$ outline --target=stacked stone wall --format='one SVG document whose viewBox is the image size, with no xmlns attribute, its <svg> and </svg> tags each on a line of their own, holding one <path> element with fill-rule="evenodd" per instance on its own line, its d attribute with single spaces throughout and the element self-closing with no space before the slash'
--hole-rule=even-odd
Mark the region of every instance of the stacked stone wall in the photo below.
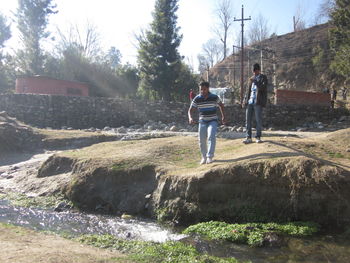
<svg viewBox="0 0 350 263">
<path fill-rule="evenodd" d="M 165 102 L 151 102 L 136 100 L 129 100 L 117 98 L 73 97 L 50 95 L 11 94 L 7 95 L 0 95 L 0 111 L 6 111 L 10 116 L 15 117 L 19 120 L 31 125 L 44 128 L 48 127 L 55 128 L 60 128 L 64 126 L 80 129 L 93 127 L 98 128 L 128 126 L 136 124 L 143 124 L 150 120 L 166 123 L 176 122 L 177 123 L 186 123 L 189 103 Z M 344 115 L 350 115 L 348 110 L 339 108 L 334 110 L 329 107 L 297 106 L 290 106 L 269 104 L 264 110 L 264 126 L 278 128 L 291 127 L 301 125 L 306 122 L 320 122 L 327 123 Z M 224 107 L 229 124 L 234 125 L 244 125 L 245 111 L 238 105 Z"/>
</svg>

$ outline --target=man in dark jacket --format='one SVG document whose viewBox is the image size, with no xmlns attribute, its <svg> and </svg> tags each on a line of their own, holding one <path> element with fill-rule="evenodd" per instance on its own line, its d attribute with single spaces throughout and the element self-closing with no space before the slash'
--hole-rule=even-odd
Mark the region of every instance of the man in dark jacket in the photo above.
<svg viewBox="0 0 350 263">
<path fill-rule="evenodd" d="M 243 106 L 246 107 L 246 138 L 243 143 L 247 144 L 252 142 L 252 122 L 253 112 L 255 113 L 256 125 L 256 143 L 262 143 L 261 137 L 262 131 L 262 115 L 263 107 L 265 107 L 267 102 L 267 79 L 266 75 L 262 74 L 260 70 L 260 65 L 256 63 L 253 68 L 254 75 L 249 79 L 248 86 L 246 90 Z"/>
</svg>

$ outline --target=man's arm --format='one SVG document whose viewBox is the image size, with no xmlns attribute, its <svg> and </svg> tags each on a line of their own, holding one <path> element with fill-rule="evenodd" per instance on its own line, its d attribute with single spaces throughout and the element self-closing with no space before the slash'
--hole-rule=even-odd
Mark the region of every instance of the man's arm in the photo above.
<svg viewBox="0 0 350 263">
<path fill-rule="evenodd" d="M 247 105 L 249 98 L 248 98 L 250 91 L 254 78 L 254 76 L 252 76 L 248 81 L 248 85 L 245 87 L 243 100 L 241 106 L 243 108 L 245 108 Z"/>
<path fill-rule="evenodd" d="M 222 102 L 219 102 L 219 107 L 221 114 L 222 120 L 222 124 L 226 125 L 224 124 L 226 124 L 226 120 L 224 110 L 224 106 Z"/>
<path fill-rule="evenodd" d="M 258 88 L 264 92 L 268 91 L 267 90 L 267 88 L 268 80 L 266 75 L 262 75 L 262 78 L 261 85 L 258 86 Z"/>
<path fill-rule="evenodd" d="M 194 123 L 194 121 L 192 117 L 192 114 L 194 110 L 194 107 L 190 106 L 189 110 L 188 111 L 188 115 L 189 123 L 192 124 Z"/>
</svg>

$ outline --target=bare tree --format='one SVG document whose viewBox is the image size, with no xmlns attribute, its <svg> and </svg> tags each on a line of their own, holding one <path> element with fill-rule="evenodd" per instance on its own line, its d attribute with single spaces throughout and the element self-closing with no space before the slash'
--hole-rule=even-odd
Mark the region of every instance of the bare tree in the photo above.
<svg viewBox="0 0 350 263">
<path fill-rule="evenodd" d="M 317 14 L 315 18 L 315 24 L 317 24 L 328 21 L 330 17 L 331 12 L 334 10 L 335 4 L 335 0 L 323 0 L 319 6 Z"/>
<path fill-rule="evenodd" d="M 250 22 L 250 25 L 248 33 L 249 42 L 250 44 L 254 44 L 260 42 L 265 39 L 269 38 L 270 34 L 271 36 L 271 31 L 269 26 L 268 25 L 268 21 L 260 14 L 254 19 L 253 20 L 251 24 Z"/>
<path fill-rule="evenodd" d="M 223 59 L 225 59 L 227 55 L 227 40 L 233 21 L 233 19 L 232 14 L 233 14 L 231 1 L 229 0 L 220 0 L 220 1 L 216 10 L 215 12 L 216 16 L 217 14 L 218 22 L 214 28 L 215 33 L 219 38 L 223 45 Z"/>
<path fill-rule="evenodd" d="M 302 30 L 306 28 L 306 24 L 304 18 L 304 11 L 299 2 L 296 8 L 295 15 L 293 17 L 293 22 L 294 32 Z"/>
<path fill-rule="evenodd" d="M 210 39 L 202 46 L 203 54 L 203 55 L 208 63 L 208 66 L 212 67 L 223 58 L 223 52 L 222 46 L 218 41 L 214 39 Z"/>
<path fill-rule="evenodd" d="M 206 71 L 209 65 L 209 61 L 208 63 L 207 58 L 205 58 L 202 54 L 198 54 L 197 58 L 198 60 L 198 70 L 201 76 L 205 71 Z"/>
<path fill-rule="evenodd" d="M 97 56 L 101 54 L 100 35 L 96 26 L 88 21 L 85 26 L 81 31 L 77 25 L 71 25 L 67 33 L 63 33 L 58 27 L 58 33 L 60 38 L 59 43 L 59 51 L 63 51 L 69 48 L 75 47 L 80 53 L 84 57 L 94 60 Z"/>
</svg>

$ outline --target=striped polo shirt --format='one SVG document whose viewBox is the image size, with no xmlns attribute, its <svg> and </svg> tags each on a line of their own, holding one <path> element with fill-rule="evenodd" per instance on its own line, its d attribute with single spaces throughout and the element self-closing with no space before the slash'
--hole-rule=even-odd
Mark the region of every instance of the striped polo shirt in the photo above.
<svg viewBox="0 0 350 263">
<path fill-rule="evenodd" d="M 199 112 L 199 121 L 209 121 L 216 120 L 218 119 L 217 114 L 217 108 L 220 102 L 221 102 L 220 98 L 216 95 L 209 92 L 207 99 L 206 99 L 201 95 L 197 95 L 193 100 L 191 104 L 191 107 L 197 108 Z"/>
</svg>

